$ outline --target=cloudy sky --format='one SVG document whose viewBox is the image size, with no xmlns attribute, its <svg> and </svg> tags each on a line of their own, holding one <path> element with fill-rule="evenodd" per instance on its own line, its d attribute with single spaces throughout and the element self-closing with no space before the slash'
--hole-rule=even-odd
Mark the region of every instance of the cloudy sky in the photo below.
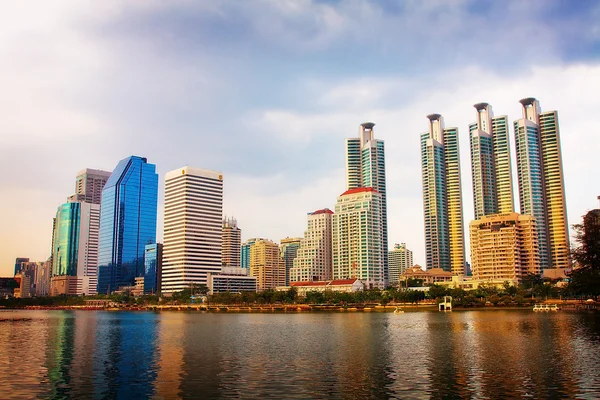
<svg viewBox="0 0 600 400">
<path fill-rule="evenodd" d="M 376 136 L 385 140 L 388 181 L 389 244 L 404 242 L 415 252 L 415 262 L 423 264 L 424 250 L 419 134 L 427 129 L 427 113 L 442 113 L 448 126 L 459 126 L 466 225 L 473 216 L 467 125 L 475 119 L 474 103 L 490 102 L 496 115 L 508 114 L 510 121 L 520 118 L 519 98 L 538 97 L 543 110 L 559 110 L 569 221 L 576 224 L 588 209 L 597 208 L 600 185 L 597 176 L 600 139 L 600 3 L 596 1 L 388 0 L 333 0 L 111 1 L 22 1 L 5 3 L 0 17 L 0 167 L 3 171 L 0 189 L 0 276 L 10 276 L 17 255 L 44 261 L 50 254 L 52 222 L 57 207 L 73 192 L 76 173 L 85 167 L 112 170 L 119 160 L 135 153 L 156 164 L 162 183 L 165 172 L 186 165 L 223 171 L 225 183 L 225 214 L 237 217 L 244 238 L 259 236 L 276 239 L 304 234 L 307 212 L 335 205 L 336 197 L 344 191 L 344 138 L 356 136 L 360 122 L 375 121 Z M 161 183 L 158 237 L 162 238 L 162 187 Z"/>
</svg>

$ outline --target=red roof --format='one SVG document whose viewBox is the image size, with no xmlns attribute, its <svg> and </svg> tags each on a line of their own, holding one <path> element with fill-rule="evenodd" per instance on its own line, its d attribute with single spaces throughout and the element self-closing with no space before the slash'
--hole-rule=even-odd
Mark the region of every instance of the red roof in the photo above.
<svg viewBox="0 0 600 400">
<path fill-rule="evenodd" d="M 326 286 L 328 282 L 326 281 L 307 281 L 303 282 L 290 282 L 290 286 Z"/>
<path fill-rule="evenodd" d="M 354 194 L 364 192 L 376 192 L 378 191 L 371 187 L 359 187 L 361 188 L 356 188 L 348 190 L 345 192 L 340 195 L 342 196 L 352 194 Z"/>
<path fill-rule="evenodd" d="M 359 279 L 355 278 L 350 279 L 334 280 L 330 282 L 330 285 L 346 285 L 353 284 Z"/>
<path fill-rule="evenodd" d="M 324 209 L 322 209 L 312 212 L 311 215 L 328 214 L 333 214 L 335 213 L 331 210 L 326 208 Z"/>
</svg>

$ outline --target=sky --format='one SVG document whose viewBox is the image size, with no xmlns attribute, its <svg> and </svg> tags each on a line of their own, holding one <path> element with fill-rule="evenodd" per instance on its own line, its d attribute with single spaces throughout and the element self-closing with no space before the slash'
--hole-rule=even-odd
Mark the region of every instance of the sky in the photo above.
<svg viewBox="0 0 600 400">
<path fill-rule="evenodd" d="M 264 237 L 274 240 L 304 235 L 307 211 L 335 207 L 336 198 L 345 190 L 344 138 L 357 136 L 360 123 L 372 120 L 376 137 L 386 142 L 389 244 L 404 242 L 414 253 L 414 262 L 423 265 L 425 256 L 419 134 L 428 129 L 426 114 L 442 113 L 447 127 L 459 127 L 465 227 L 473 217 L 468 124 L 476 120 L 475 102 L 490 102 L 496 115 L 508 115 L 510 121 L 521 118 L 520 98 L 537 97 L 543 111 L 558 110 L 569 223 L 578 223 L 586 211 L 598 207 L 599 184 L 597 171 L 600 137 L 600 2 L 589 0 L 474 1 L 466 0 L 274 0 L 170 1 L 148 0 L 143 2 L 67 0 L 48 2 L 22 0 L 4 4 L 0 19 L 0 210 L 0 276 L 11 276 L 16 256 L 43 262 L 50 256 L 52 221 L 57 209 L 74 191 L 76 173 L 85 168 L 111 170 L 128 155 L 142 155 L 157 166 L 159 181 L 158 240 L 162 239 L 164 174 L 185 165 L 222 171 L 224 178 L 224 214 L 237 218 L 243 238 Z M 514 136 L 511 128 L 512 155 L 514 160 Z"/>
</svg>

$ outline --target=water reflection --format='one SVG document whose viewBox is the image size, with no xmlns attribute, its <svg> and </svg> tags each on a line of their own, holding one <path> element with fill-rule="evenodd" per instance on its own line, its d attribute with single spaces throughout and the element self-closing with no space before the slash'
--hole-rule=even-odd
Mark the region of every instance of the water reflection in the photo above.
<svg viewBox="0 0 600 400">
<path fill-rule="evenodd" d="M 597 314 L 541 313 L 510 311 L 431 312 L 409 313 L 400 315 L 373 313 L 249 314 L 62 312 L 11 312 L 10 317 L 29 317 L 32 321 L 0 323 L 0 388 L 3 398 L 158 398 L 495 398 L 598 398 L 600 394 L 600 320 Z"/>
</svg>

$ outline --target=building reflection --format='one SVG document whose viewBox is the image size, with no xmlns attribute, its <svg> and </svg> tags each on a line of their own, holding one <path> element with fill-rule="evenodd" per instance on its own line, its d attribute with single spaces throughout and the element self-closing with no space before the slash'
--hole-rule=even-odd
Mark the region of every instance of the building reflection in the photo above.
<svg viewBox="0 0 600 400">
<path fill-rule="evenodd" d="M 94 397 L 113 398 L 146 398 L 153 395 L 156 376 L 156 335 L 158 320 L 157 315 L 153 313 L 117 313 L 103 312 L 97 314 L 96 333 L 95 337 L 96 345 L 96 350 L 94 358 L 94 375 L 95 379 L 94 392 Z"/>
<path fill-rule="evenodd" d="M 157 397 L 168 399 L 178 398 L 181 390 L 181 382 L 183 373 L 184 351 L 184 334 L 185 316 L 178 313 L 161 313 L 159 316 L 160 321 L 157 339 L 157 351 L 158 355 L 157 366 L 157 373 L 155 385 L 155 392 Z"/>
</svg>

